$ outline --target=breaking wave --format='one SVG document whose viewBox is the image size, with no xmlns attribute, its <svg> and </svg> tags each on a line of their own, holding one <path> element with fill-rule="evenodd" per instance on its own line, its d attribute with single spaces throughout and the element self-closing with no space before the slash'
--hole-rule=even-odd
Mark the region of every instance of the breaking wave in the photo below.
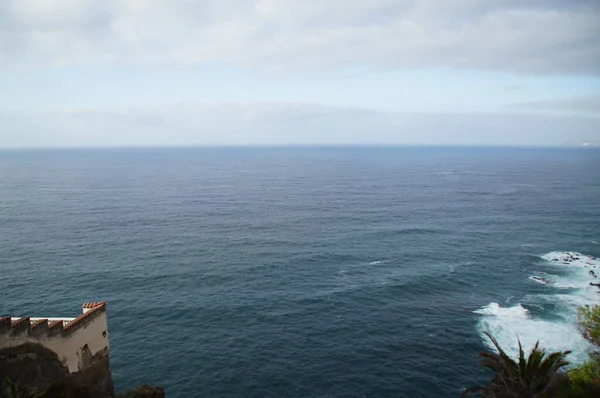
<svg viewBox="0 0 600 398">
<path fill-rule="evenodd" d="M 546 285 L 546 284 L 550 284 L 553 282 L 549 280 L 548 279 L 537 276 L 533 275 L 535 276 L 530 276 L 529 279 L 535 282 Z"/>
<path fill-rule="evenodd" d="M 550 351 L 572 350 L 569 360 L 576 365 L 586 359 L 589 353 L 595 347 L 582 336 L 577 324 L 576 313 L 577 306 L 598 303 L 600 298 L 598 287 L 589 284 L 600 281 L 600 271 L 593 272 L 596 268 L 600 269 L 600 260 L 577 252 L 551 252 L 540 257 L 544 260 L 544 277 L 533 276 L 529 278 L 548 287 L 548 294 L 531 294 L 524 297 L 522 303 L 507 307 L 503 307 L 493 302 L 473 312 L 482 316 L 476 324 L 484 342 L 491 350 L 495 348 L 482 332 L 489 331 L 509 355 L 518 356 L 517 337 L 521 342 L 525 350 L 529 349 L 539 340 L 541 346 Z M 543 309 L 534 314 L 526 307 Z M 570 289 L 570 291 L 563 290 L 559 293 L 555 288 Z M 545 308 L 553 308 L 547 312 Z"/>
<path fill-rule="evenodd" d="M 493 302 L 486 306 L 474 312 L 481 315 L 486 315 L 498 317 L 527 319 L 528 317 L 529 311 L 519 304 L 513 307 L 502 307 L 497 303 Z"/>
<path fill-rule="evenodd" d="M 377 260 L 369 263 L 368 265 L 373 266 L 371 265 L 376 265 L 387 264 L 391 262 L 390 260 Z"/>
</svg>

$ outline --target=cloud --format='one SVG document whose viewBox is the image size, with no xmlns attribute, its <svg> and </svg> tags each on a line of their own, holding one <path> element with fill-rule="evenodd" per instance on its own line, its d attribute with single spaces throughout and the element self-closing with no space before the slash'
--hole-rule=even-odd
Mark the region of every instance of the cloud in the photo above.
<svg viewBox="0 0 600 398">
<path fill-rule="evenodd" d="M 506 91 L 515 92 L 523 91 L 528 89 L 528 86 L 520 84 L 508 84 L 501 87 Z"/>
<path fill-rule="evenodd" d="M 80 110 L 55 112 L 0 112 L 0 147 L 58 147 L 208 145 L 320 145 L 333 144 L 376 145 L 399 144 L 437 145 L 559 145 L 565 142 L 581 142 L 600 138 L 600 118 L 555 116 L 532 114 L 438 114 L 390 113 L 361 109 L 342 108 L 305 104 L 283 103 L 226 103 L 210 105 L 173 105 L 166 107 L 119 109 Z"/>
<path fill-rule="evenodd" d="M 486 0 L 435 1 L 431 0 L 196 0 L 5 0 L 0 3 L 0 65 L 5 67 L 19 65 L 35 68 L 42 65 L 107 64 L 167 64 L 190 65 L 214 62 L 277 71 L 324 69 L 350 65 L 365 65 L 377 68 L 461 68 L 532 74 L 600 74 L 600 3 L 596 0 Z"/>
<path fill-rule="evenodd" d="M 553 111 L 574 112 L 595 113 L 600 114 L 600 95 L 595 95 L 591 96 L 587 96 L 571 98 L 557 99 L 537 101 L 515 103 L 508 106 L 511 109 L 518 109 L 542 111 Z"/>
</svg>

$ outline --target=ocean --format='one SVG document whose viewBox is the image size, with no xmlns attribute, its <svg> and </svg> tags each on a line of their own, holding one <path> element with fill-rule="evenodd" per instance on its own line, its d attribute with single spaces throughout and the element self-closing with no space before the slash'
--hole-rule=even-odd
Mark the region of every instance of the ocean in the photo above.
<svg viewBox="0 0 600 398">
<path fill-rule="evenodd" d="M 117 391 L 145 383 L 166 387 L 168 398 L 199 397 L 457 397 L 464 387 L 485 382 L 491 375 L 478 367 L 477 353 L 488 346 L 482 332 L 491 331 L 505 348 L 514 353 L 518 336 L 528 348 L 537 340 L 548 349 L 573 349 L 572 362 L 584 360 L 590 347 L 576 328 L 575 307 L 599 301 L 598 288 L 588 285 L 594 279 L 588 271 L 600 266 L 600 150 L 559 148 L 311 147 L 304 148 L 249 148 L 10 150 L 0 151 L 0 315 L 76 316 L 82 302 L 107 300 L 112 369 Z"/>
</svg>

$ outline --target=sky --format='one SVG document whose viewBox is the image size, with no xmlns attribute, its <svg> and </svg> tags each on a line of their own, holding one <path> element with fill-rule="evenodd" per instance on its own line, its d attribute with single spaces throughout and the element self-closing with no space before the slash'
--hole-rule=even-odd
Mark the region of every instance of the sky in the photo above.
<svg viewBox="0 0 600 398">
<path fill-rule="evenodd" d="M 600 0 L 47 0 L 1 0 L 0 5 L 0 148 L 228 145 L 563 145 L 600 144 Z"/>
</svg>

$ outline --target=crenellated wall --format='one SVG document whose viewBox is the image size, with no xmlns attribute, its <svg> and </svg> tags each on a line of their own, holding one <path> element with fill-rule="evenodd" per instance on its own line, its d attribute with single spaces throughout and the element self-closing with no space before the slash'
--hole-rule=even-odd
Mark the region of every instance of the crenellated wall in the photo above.
<svg viewBox="0 0 600 398">
<path fill-rule="evenodd" d="M 7 377 L 24 384 L 35 384 L 31 387 L 40 388 L 59 381 L 65 380 L 84 385 L 91 390 L 89 396 L 103 398 L 112 395 L 113 386 L 110 372 L 108 335 L 106 306 L 105 302 L 83 303 L 82 314 L 75 318 L 56 318 L 6 317 L 0 318 L 0 388 Z"/>
</svg>

